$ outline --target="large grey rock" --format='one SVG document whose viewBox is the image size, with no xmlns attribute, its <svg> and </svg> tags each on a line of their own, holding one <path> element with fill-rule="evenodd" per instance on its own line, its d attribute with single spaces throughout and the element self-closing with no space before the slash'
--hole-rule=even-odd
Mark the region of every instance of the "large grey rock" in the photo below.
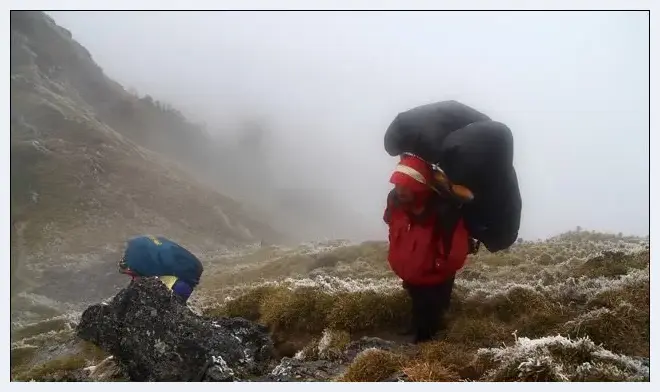
<svg viewBox="0 0 660 392">
<path fill-rule="evenodd" d="M 241 318 L 208 319 L 197 315 L 184 305 L 157 279 L 139 279 L 121 291 L 108 303 L 93 305 L 84 311 L 76 331 L 78 336 L 97 345 L 113 356 L 132 381 L 233 381 L 264 373 L 273 353 L 273 344 L 266 328 Z"/>
</svg>

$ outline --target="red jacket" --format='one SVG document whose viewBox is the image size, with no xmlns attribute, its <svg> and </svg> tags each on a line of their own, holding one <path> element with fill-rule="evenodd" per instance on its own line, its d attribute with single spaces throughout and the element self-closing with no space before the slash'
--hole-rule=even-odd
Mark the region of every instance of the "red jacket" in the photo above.
<svg viewBox="0 0 660 392">
<path fill-rule="evenodd" d="M 445 254 L 444 241 L 450 238 L 444 238 L 439 219 L 443 216 L 433 209 L 427 206 L 427 211 L 420 217 L 411 216 L 397 205 L 393 198 L 389 196 L 384 218 L 389 227 L 389 250 L 388 261 L 392 269 L 404 282 L 415 285 L 428 285 L 441 283 L 454 274 L 464 266 L 469 250 L 469 235 L 462 218 L 458 217 L 453 232 L 449 254 Z"/>
</svg>

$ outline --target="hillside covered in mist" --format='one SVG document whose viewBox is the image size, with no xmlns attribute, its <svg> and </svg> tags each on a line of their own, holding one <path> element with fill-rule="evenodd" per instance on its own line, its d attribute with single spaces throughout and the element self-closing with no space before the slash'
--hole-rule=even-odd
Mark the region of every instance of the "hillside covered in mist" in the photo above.
<svg viewBox="0 0 660 392">
<path fill-rule="evenodd" d="M 114 268 L 106 261 L 116 260 L 117 252 L 129 236 L 145 233 L 161 234 L 179 241 L 200 254 L 253 243 L 278 243 L 341 236 L 339 223 L 345 225 L 351 219 L 329 194 L 305 186 L 304 180 L 296 181 L 296 169 L 278 164 L 267 144 L 275 137 L 267 125 L 254 119 L 248 119 L 224 138 L 212 137 L 202 125 L 189 120 L 175 108 L 148 95 L 142 96 L 130 92 L 106 75 L 87 50 L 75 41 L 70 32 L 41 12 L 11 12 L 11 239 L 12 293 L 32 287 L 59 285 L 64 297 L 69 297 L 58 273 L 80 281 L 82 276 L 62 272 L 63 265 L 103 276 Z M 292 180 L 283 185 L 274 183 L 275 174 Z M 45 283 L 41 278 L 46 270 L 54 276 Z M 48 290 L 40 293 L 50 297 Z"/>
</svg>

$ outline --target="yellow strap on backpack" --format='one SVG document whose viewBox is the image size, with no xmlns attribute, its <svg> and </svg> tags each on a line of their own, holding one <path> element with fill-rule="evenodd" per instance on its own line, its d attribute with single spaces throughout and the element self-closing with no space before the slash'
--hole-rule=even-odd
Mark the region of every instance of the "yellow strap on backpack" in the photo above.
<svg viewBox="0 0 660 392">
<path fill-rule="evenodd" d="M 159 276 L 158 278 L 165 284 L 167 288 L 171 290 L 178 279 L 177 277 L 173 276 Z"/>
</svg>

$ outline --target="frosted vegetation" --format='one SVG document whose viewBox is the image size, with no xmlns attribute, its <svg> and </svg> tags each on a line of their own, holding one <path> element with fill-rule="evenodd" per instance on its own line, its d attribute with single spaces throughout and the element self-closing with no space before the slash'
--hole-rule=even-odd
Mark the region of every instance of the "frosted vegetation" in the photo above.
<svg viewBox="0 0 660 392">
<path fill-rule="evenodd" d="M 191 307 L 197 312 L 212 316 L 239 316 L 265 324 L 271 330 L 279 355 L 305 360 L 346 361 L 342 354 L 350 342 L 362 336 L 381 337 L 396 344 L 393 350 L 369 349 L 348 360 L 336 380 L 353 381 L 379 381 L 399 372 L 412 381 L 620 381 L 641 381 L 649 379 L 649 239 L 573 231 L 545 241 L 529 242 L 520 241 L 508 251 L 494 254 L 483 251 L 471 257 L 457 279 L 447 327 L 439 340 L 416 347 L 408 345 L 394 333 L 408 322 L 410 305 L 398 279 L 391 273 L 386 261 L 387 243 L 372 242 L 355 244 L 340 241 L 304 244 L 298 247 L 256 246 L 212 257 L 208 262 L 202 284 L 191 300 Z M 57 317 L 22 328 L 11 357 L 31 356 L 43 342 L 70 337 L 71 319 Z M 93 361 L 86 359 L 85 366 L 94 366 Z"/>
</svg>

